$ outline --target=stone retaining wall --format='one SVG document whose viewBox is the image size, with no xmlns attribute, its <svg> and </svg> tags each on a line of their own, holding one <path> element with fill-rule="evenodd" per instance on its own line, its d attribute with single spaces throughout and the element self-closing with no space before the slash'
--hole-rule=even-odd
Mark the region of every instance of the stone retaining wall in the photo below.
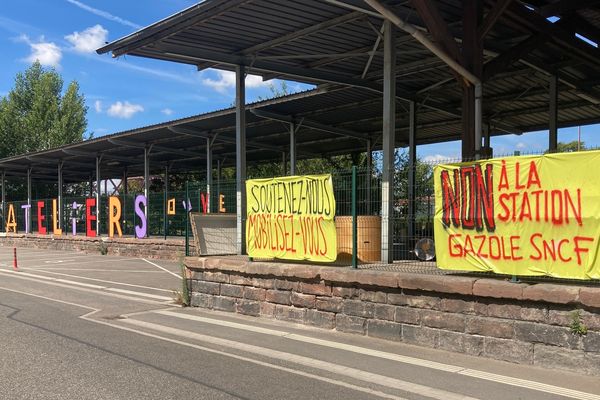
<svg viewBox="0 0 600 400">
<path fill-rule="evenodd" d="M 237 258 L 206 258 L 188 257 L 185 261 L 192 291 L 192 306 L 271 318 L 346 332 L 518 363 L 570 370 L 590 374 L 600 374 L 600 287 L 547 284 L 524 284 L 494 279 L 457 276 L 439 276 L 288 264 L 251 262 Z M 572 332 L 573 310 L 580 310 L 582 322 L 589 331 L 584 336 Z"/>
<path fill-rule="evenodd" d="M 158 259 L 176 260 L 185 253 L 185 240 L 180 238 L 168 239 L 152 238 L 142 239 L 75 236 L 63 236 L 28 234 L 15 234 L 9 233 L 0 236 L 0 246 L 59 250 L 83 252 L 90 254 L 101 254 L 101 248 L 105 248 L 108 255 L 113 255 L 131 257 L 140 257 Z M 193 248 L 191 239 L 189 247 Z"/>
</svg>

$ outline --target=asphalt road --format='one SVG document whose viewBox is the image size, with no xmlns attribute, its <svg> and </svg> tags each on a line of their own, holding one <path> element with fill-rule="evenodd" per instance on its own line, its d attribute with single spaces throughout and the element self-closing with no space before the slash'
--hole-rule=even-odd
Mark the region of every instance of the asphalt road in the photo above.
<svg viewBox="0 0 600 400">
<path fill-rule="evenodd" d="M 176 307 L 171 303 L 172 291 L 180 286 L 177 263 L 58 252 L 20 250 L 20 272 L 11 270 L 10 249 L 0 248 L 0 399 L 382 399 L 554 399 L 574 398 L 600 400 L 600 383 L 597 378 L 488 360 L 357 336 L 325 331 L 277 321 Z"/>
</svg>

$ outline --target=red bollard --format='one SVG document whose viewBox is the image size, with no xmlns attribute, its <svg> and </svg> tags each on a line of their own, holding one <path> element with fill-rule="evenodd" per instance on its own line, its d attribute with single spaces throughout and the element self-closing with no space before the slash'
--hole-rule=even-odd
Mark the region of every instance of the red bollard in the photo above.
<svg viewBox="0 0 600 400">
<path fill-rule="evenodd" d="M 13 269 L 16 271 L 18 271 L 17 258 L 17 250 L 15 246 L 13 249 Z"/>
</svg>

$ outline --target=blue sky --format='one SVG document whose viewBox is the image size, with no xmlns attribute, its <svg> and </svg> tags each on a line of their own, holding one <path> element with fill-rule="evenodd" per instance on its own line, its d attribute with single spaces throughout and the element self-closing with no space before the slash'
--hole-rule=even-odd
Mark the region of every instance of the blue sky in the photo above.
<svg viewBox="0 0 600 400">
<path fill-rule="evenodd" d="M 2 68 L 0 68 L 0 95 L 4 95 L 12 88 L 15 74 L 27 68 L 34 59 L 39 59 L 44 65 L 55 67 L 62 75 L 66 83 L 77 79 L 86 98 L 88 107 L 88 130 L 98 136 L 223 108 L 231 105 L 234 97 L 233 74 L 212 70 L 198 72 L 194 67 L 180 64 L 129 57 L 113 60 L 110 55 L 100 56 L 93 51 L 107 41 L 112 41 L 196 3 L 192 0 L 146 0 L 142 2 L 106 0 L 20 0 L 5 2 L 0 10 L 0 50 L 3 56 Z M 547 132 L 539 132 L 515 136 L 506 136 L 491 139 L 495 154 L 512 154 L 516 149 L 525 152 L 542 152 L 547 146 Z M 455 158 L 460 155 L 460 143 L 454 142 L 419 147 L 418 157 L 430 159 Z M 254 101 L 260 96 L 269 96 L 268 84 L 257 77 L 250 76 L 247 81 L 247 101 Z M 597 126 L 582 127 L 582 139 L 587 145 L 600 146 Z M 559 141 L 577 140 L 577 128 L 559 130 Z M 291 90 L 300 90 L 309 86 L 291 83 Z"/>
</svg>

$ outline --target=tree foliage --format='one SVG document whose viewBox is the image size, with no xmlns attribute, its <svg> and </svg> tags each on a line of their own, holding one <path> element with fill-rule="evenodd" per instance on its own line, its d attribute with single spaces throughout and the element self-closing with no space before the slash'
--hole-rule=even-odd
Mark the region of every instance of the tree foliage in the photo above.
<svg viewBox="0 0 600 400">
<path fill-rule="evenodd" d="M 75 81 L 70 82 L 63 94 L 63 78 L 53 69 L 45 69 L 36 61 L 25 71 L 17 74 L 13 89 L 4 97 L 0 99 L 0 158 L 36 151 L 44 150 L 66 144 L 82 141 L 87 127 L 85 99 L 79 90 L 79 84 Z"/>
</svg>

